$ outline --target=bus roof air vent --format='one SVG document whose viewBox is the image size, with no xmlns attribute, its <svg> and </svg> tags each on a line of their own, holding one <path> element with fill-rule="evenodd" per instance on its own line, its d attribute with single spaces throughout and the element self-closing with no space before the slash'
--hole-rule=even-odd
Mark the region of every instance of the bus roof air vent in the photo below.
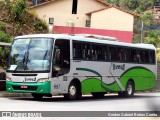
<svg viewBox="0 0 160 120">
<path fill-rule="evenodd" d="M 92 34 L 75 34 L 75 36 L 79 36 L 87 38 L 93 38 L 103 40 L 118 41 L 117 40 L 115 37 L 105 36 Z"/>
</svg>

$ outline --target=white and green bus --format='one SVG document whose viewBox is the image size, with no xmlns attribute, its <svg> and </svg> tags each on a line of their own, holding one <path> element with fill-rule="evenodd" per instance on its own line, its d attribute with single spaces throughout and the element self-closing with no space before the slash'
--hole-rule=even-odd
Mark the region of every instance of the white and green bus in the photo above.
<svg viewBox="0 0 160 120">
<path fill-rule="evenodd" d="M 155 54 L 156 50 L 153 45 L 145 44 L 134 44 L 126 43 L 115 41 L 114 42 L 115 38 L 109 37 L 98 37 L 94 36 L 88 37 L 75 35 L 75 36 L 59 34 L 38 34 L 36 35 L 31 35 L 19 36 L 15 38 L 12 44 L 10 54 L 8 67 L 6 71 L 6 88 L 7 92 L 24 93 L 31 93 L 34 98 L 39 99 L 45 96 L 60 95 L 64 95 L 64 98 L 70 99 L 72 100 L 81 98 L 83 93 L 91 93 L 95 97 L 103 97 L 107 93 L 111 93 L 113 92 L 118 93 L 119 96 L 129 97 L 133 96 L 135 91 L 141 91 L 156 88 L 157 67 L 156 56 Z"/>
</svg>

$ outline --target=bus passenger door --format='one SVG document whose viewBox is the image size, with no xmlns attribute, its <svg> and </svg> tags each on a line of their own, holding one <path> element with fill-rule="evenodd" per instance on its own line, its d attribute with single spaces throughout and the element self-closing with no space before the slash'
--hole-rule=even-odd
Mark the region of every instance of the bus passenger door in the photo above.
<svg viewBox="0 0 160 120">
<path fill-rule="evenodd" d="M 55 42 L 54 52 L 53 56 L 52 65 L 52 78 L 51 87 L 53 92 L 63 92 L 67 90 L 65 89 L 68 89 L 66 82 L 68 82 L 63 80 L 64 77 L 63 76 L 69 73 L 70 69 L 70 41 L 65 39 L 57 39 Z"/>
</svg>

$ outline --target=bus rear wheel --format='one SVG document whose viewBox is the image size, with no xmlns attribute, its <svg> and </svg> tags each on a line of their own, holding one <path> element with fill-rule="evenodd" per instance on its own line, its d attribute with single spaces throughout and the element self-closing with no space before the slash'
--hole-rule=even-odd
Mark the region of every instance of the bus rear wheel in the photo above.
<svg viewBox="0 0 160 120">
<path fill-rule="evenodd" d="M 105 94 L 104 92 L 95 92 L 91 93 L 94 98 L 103 98 Z"/>
<path fill-rule="evenodd" d="M 125 91 L 121 92 L 118 92 L 118 95 L 121 97 L 130 97 L 134 96 L 135 89 L 134 88 L 134 83 L 132 81 L 128 81 L 128 83 L 127 83 Z"/>
<path fill-rule="evenodd" d="M 43 94 L 32 93 L 32 96 L 33 98 L 39 100 L 37 99 L 42 99 L 43 95 Z"/>
<path fill-rule="evenodd" d="M 82 93 L 80 92 L 76 83 L 72 82 L 71 82 L 68 89 L 68 93 L 66 94 L 64 94 L 64 98 L 70 100 L 80 99 L 82 97 Z"/>
</svg>

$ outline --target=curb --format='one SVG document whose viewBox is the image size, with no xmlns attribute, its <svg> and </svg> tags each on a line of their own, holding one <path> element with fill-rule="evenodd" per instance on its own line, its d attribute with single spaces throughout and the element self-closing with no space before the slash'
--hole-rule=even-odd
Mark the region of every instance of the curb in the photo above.
<svg viewBox="0 0 160 120">
<path fill-rule="evenodd" d="M 0 97 L 31 97 L 31 94 L 27 93 L 9 93 L 5 91 L 0 91 Z"/>
</svg>

